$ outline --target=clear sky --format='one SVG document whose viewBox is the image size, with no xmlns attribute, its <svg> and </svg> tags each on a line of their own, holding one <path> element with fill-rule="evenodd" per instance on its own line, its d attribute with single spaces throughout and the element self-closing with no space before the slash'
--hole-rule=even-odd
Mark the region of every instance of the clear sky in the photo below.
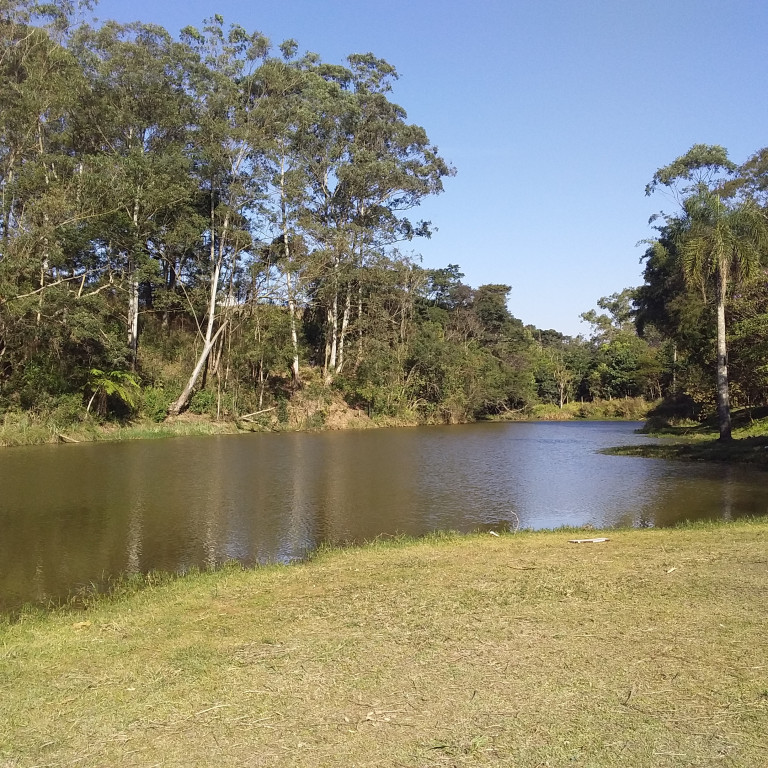
<svg viewBox="0 0 768 768">
<path fill-rule="evenodd" d="M 510 311 L 526 323 L 575 335 L 589 330 L 578 318 L 601 297 L 642 283 L 639 241 L 652 235 L 648 217 L 659 209 L 674 210 L 674 202 L 660 193 L 646 199 L 643 189 L 656 170 L 698 143 L 722 144 L 737 163 L 768 143 L 768 55 L 768 2 L 764 0 L 388 0 L 275 0 L 264 2 L 229 0 L 102 0 L 93 11 L 98 18 L 158 23 L 173 33 L 217 13 L 251 31 L 260 30 L 276 45 L 288 37 L 330 62 L 341 62 L 348 53 L 371 52 L 395 65 L 400 75 L 391 98 L 406 109 L 410 121 L 422 125 L 458 174 L 445 182 L 445 193 L 423 204 L 417 218 L 430 219 L 439 230 L 430 241 L 415 241 L 405 252 L 421 253 L 426 268 L 458 264 L 468 284 L 503 283 L 511 285 Z"/>
</svg>

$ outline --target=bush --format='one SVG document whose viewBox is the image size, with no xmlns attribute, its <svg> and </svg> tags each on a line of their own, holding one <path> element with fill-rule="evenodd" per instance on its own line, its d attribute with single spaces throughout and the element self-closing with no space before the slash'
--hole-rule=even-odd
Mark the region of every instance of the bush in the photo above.
<svg viewBox="0 0 768 768">
<path fill-rule="evenodd" d="M 141 413 L 148 418 L 155 422 L 162 422 L 165 418 L 173 398 L 171 394 L 167 392 L 161 387 L 151 386 L 143 390 L 141 397 Z"/>
<path fill-rule="evenodd" d="M 284 424 L 288 422 L 289 418 L 289 400 L 284 396 L 278 395 L 276 402 L 277 418 L 279 423 Z"/>
<path fill-rule="evenodd" d="M 81 421 L 84 415 L 84 411 L 83 396 L 78 393 L 69 393 L 71 394 L 61 395 L 52 402 L 52 409 L 50 413 L 50 419 L 56 426 L 65 426 Z"/>
<path fill-rule="evenodd" d="M 207 415 L 214 416 L 216 413 L 216 394 L 209 390 L 203 389 L 194 393 L 190 401 L 188 410 L 192 413 L 200 415 Z"/>
</svg>

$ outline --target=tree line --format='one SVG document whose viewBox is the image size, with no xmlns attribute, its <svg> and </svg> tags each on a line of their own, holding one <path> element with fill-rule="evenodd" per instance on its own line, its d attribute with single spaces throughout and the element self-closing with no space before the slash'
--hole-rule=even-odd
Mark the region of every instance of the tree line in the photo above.
<svg viewBox="0 0 768 768">
<path fill-rule="evenodd" d="M 723 146 L 699 144 L 656 172 L 646 190 L 647 195 L 664 189 L 675 205 L 674 213 L 660 213 L 654 219 L 657 235 L 647 243 L 643 284 L 635 294 L 636 325 L 643 335 L 659 335 L 673 350 L 672 380 L 667 386 L 666 414 L 672 418 L 699 418 L 716 413 L 721 441 L 731 440 L 731 404 L 743 407 L 765 406 L 768 398 L 768 182 L 768 149 L 761 149 L 740 166 L 733 162 Z"/>
<path fill-rule="evenodd" d="M 431 223 L 413 217 L 422 200 L 443 190 L 443 181 L 456 171 L 392 97 L 397 69 L 372 54 L 352 54 L 341 64 L 328 64 L 289 40 L 274 48 L 264 36 L 214 16 L 199 28 L 185 27 L 177 37 L 155 24 L 77 23 L 74 5 L 62 0 L 42 6 L 29 0 L 12 0 L 0 6 L 0 357 L 0 413 L 23 411 L 79 420 L 87 413 L 125 417 L 137 412 L 158 420 L 187 410 L 230 418 L 270 410 L 281 416 L 298 393 L 321 398 L 335 393 L 372 416 L 453 422 L 580 401 L 689 394 L 703 409 L 708 399 L 695 384 L 708 363 L 707 296 L 696 293 L 710 269 L 677 270 L 682 214 L 665 218 L 647 254 L 646 285 L 605 297 L 584 318 L 593 328 L 588 339 L 525 325 L 508 310 L 509 285 L 467 286 L 458 264 L 430 270 L 402 251 L 403 245 L 431 234 Z M 714 192 L 722 201 L 758 199 L 759 172 L 721 166 L 733 186 Z M 751 288 L 725 298 L 743 314 L 744 350 L 755 356 L 757 293 Z M 733 393 L 757 403 L 761 384 L 738 373 L 751 366 L 747 358 L 731 369 Z M 655 186 L 685 177 L 674 170 L 653 178 Z"/>
</svg>

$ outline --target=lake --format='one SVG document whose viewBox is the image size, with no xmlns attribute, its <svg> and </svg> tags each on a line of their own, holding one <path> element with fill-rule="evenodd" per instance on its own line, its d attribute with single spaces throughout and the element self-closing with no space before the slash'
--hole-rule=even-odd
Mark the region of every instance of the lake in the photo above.
<svg viewBox="0 0 768 768">
<path fill-rule="evenodd" d="M 213 567 L 232 559 L 251 564 L 290 561 L 304 556 L 322 543 L 340 544 L 399 534 L 420 535 L 433 531 L 572 526 L 666 526 L 682 520 L 727 518 L 768 513 L 768 484 L 764 472 L 748 468 L 600 455 L 601 448 L 649 440 L 634 433 L 637 422 L 538 422 L 311 433 L 227 435 L 144 441 L 11 448 L 0 451 L 0 611 L 10 611 L 27 602 L 54 602 L 125 574 Z"/>
</svg>

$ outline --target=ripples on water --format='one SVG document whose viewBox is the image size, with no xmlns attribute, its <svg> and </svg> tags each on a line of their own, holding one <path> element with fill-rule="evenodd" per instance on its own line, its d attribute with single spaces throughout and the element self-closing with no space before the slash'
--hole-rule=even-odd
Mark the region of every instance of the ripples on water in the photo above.
<svg viewBox="0 0 768 768">
<path fill-rule="evenodd" d="M 684 519 L 713 519 L 768 513 L 768 490 L 764 473 L 744 468 L 600 455 L 601 448 L 648 440 L 633 433 L 638 424 L 615 422 L 539 422 L 343 432 L 264 434 L 8 449 L 0 453 L 0 608 L 10 609 L 22 602 L 61 598 L 73 590 L 126 573 L 211 567 L 233 558 L 246 563 L 288 561 L 302 556 L 322 542 L 342 543 L 401 533 L 419 535 L 432 531 L 514 526 L 541 528 L 563 526 L 668 525 Z"/>
</svg>

